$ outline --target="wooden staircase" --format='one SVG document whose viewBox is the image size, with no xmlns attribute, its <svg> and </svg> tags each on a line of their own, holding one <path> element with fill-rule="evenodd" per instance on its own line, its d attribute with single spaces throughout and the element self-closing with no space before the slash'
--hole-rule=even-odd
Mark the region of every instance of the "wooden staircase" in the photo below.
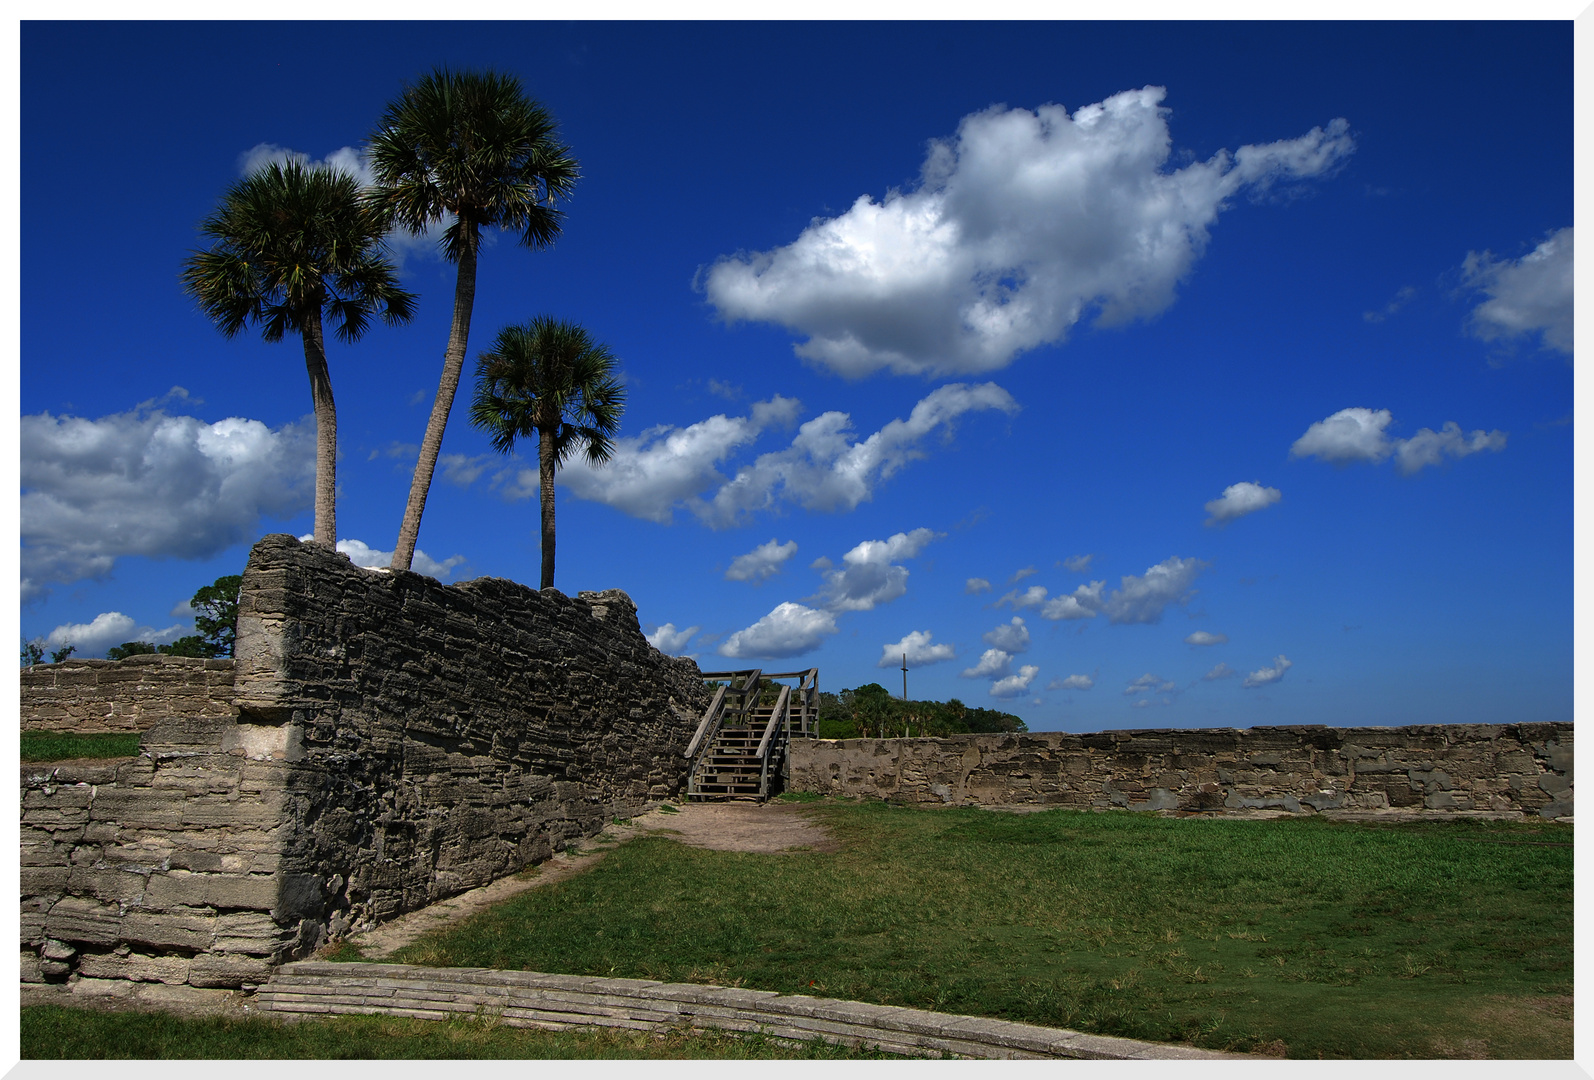
<svg viewBox="0 0 1594 1080">
<path fill-rule="evenodd" d="M 765 675 L 759 668 L 740 671 L 705 673 L 705 678 L 719 684 L 714 698 L 685 754 L 692 759 L 687 788 L 688 798 L 699 800 L 752 799 L 762 801 L 781 790 L 788 775 L 786 746 L 793 735 L 812 738 L 817 712 L 817 670 Z M 795 686 L 778 682 L 783 679 L 797 679 Z"/>
</svg>

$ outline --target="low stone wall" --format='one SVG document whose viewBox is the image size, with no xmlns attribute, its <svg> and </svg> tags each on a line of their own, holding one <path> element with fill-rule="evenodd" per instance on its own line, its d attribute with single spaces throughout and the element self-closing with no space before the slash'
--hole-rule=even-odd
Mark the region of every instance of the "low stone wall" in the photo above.
<svg viewBox="0 0 1594 1080">
<path fill-rule="evenodd" d="M 87 991 L 108 980 L 131 980 L 230 988 L 264 981 L 273 961 L 293 952 L 297 924 L 293 892 L 280 877 L 285 764 L 251 759 L 236 752 L 236 726 L 229 720 L 190 717 L 158 725 L 142 738 L 143 754 L 130 760 L 22 766 L 21 877 L 23 982 L 58 981 L 74 975 Z"/>
<path fill-rule="evenodd" d="M 645 1030 L 686 1026 L 765 1035 L 803 1043 L 818 1039 L 843 1045 L 871 1047 L 912 1057 L 1010 1059 L 1185 1060 L 1245 1057 L 1174 1044 L 1162 1044 L 994 1019 L 737 987 L 475 968 L 429 968 L 406 964 L 296 962 L 279 970 L 256 998 L 262 1011 L 292 1017 L 338 1015 L 383 1015 L 435 1020 L 486 1015 L 507 1026 L 558 1030 L 573 1026 L 605 1026 Z"/>
<path fill-rule="evenodd" d="M 926 804 L 1043 804 L 1086 809 L 1213 811 L 1275 808 L 1297 813 L 1330 810 L 1514 811 L 1554 818 L 1572 815 L 1572 723 L 1337 728 L 1314 726 L 1116 731 L 1091 734 L 1039 733 L 910 739 L 796 740 L 791 749 L 791 789 Z"/>
<path fill-rule="evenodd" d="M 631 600 L 618 590 L 570 597 L 489 578 L 448 587 L 418 574 L 364 571 L 337 554 L 281 535 L 257 543 L 243 576 L 232 695 L 226 715 L 172 715 L 145 733 L 137 760 L 23 767 L 23 979 L 133 979 L 207 987 L 258 983 L 270 966 L 305 955 L 327 940 L 513 873 L 653 800 L 678 795 L 686 778 L 684 750 L 710 698 L 695 663 L 660 654 L 645 642 Z"/>
<path fill-rule="evenodd" d="M 21 670 L 21 729 L 86 733 L 141 732 L 170 718 L 219 718 L 233 715 L 233 659 L 205 659 L 148 654 L 117 661 L 97 660 L 70 660 L 57 664 L 42 664 Z"/>
</svg>

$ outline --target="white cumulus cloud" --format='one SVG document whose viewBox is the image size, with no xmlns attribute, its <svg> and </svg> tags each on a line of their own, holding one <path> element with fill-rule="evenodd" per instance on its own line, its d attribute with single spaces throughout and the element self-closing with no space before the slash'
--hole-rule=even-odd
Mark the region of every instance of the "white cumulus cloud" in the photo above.
<svg viewBox="0 0 1594 1080">
<path fill-rule="evenodd" d="M 1439 464 L 1444 457 L 1461 458 L 1484 450 L 1499 451 L 1505 447 L 1508 435 L 1498 430 L 1487 432 L 1479 429 L 1465 435 L 1455 421 L 1446 422 L 1438 433 L 1425 427 L 1408 439 L 1391 438 L 1386 431 L 1393 418 L 1389 409 L 1345 408 L 1313 425 L 1291 446 L 1290 457 L 1315 457 L 1338 464 L 1362 460 L 1376 465 L 1393 456 L 1401 472 L 1410 475 L 1429 465 Z"/>
<path fill-rule="evenodd" d="M 727 580 L 756 582 L 764 580 L 780 571 L 784 563 L 796 553 L 798 546 L 794 540 L 781 545 L 775 537 L 751 551 L 735 558 L 724 575 Z"/>
<path fill-rule="evenodd" d="M 886 540 L 870 540 L 861 542 L 843 556 L 841 567 L 824 571 L 825 587 L 821 595 L 826 609 L 833 612 L 869 611 L 906 593 L 907 568 L 896 564 L 905 559 L 914 557 L 938 535 L 928 528 L 918 528 L 909 533 L 896 533 Z"/>
<path fill-rule="evenodd" d="M 993 683 L 989 691 L 991 696 L 999 699 L 1014 698 L 1023 695 L 1040 671 L 1039 667 L 1034 665 L 1023 665 L 1016 674 L 1010 675 Z"/>
<path fill-rule="evenodd" d="M 1028 649 L 1030 642 L 1030 633 L 1023 618 L 1015 615 L 1009 624 L 1001 625 L 982 635 L 982 639 L 986 644 L 1012 654 L 1022 653 Z"/>
<path fill-rule="evenodd" d="M 357 566 L 369 569 L 388 570 L 394 552 L 374 549 L 361 540 L 349 538 L 337 541 L 336 550 L 345 555 Z M 467 561 L 464 555 L 454 555 L 440 562 L 427 555 L 417 547 L 413 553 L 411 567 L 413 571 L 445 582 L 454 569 Z M 313 533 L 298 537 L 301 542 L 310 542 L 313 538 Z"/>
<path fill-rule="evenodd" d="M 1489 252 L 1469 252 L 1462 267 L 1465 283 L 1489 297 L 1474 309 L 1469 320 L 1472 332 L 1485 340 L 1511 339 L 1539 334 L 1545 346 L 1570 355 L 1573 350 L 1574 322 L 1573 289 L 1573 227 L 1557 230 L 1520 259 L 1497 259 Z"/>
<path fill-rule="evenodd" d="M 1195 631 L 1184 638 L 1186 643 L 1195 646 L 1212 646 L 1227 643 L 1229 639 L 1226 635 L 1219 633 L 1213 633 L 1206 631 Z"/>
<path fill-rule="evenodd" d="M 1041 606 L 1040 613 L 1042 617 L 1054 621 L 1093 618 L 1104 607 L 1103 594 L 1105 580 L 1098 580 L 1076 588 L 1073 593 L 1054 597 Z"/>
<path fill-rule="evenodd" d="M 847 412 L 829 411 L 800 425 L 788 447 L 760 455 L 727 480 L 717 467 L 772 426 L 794 424 L 800 403 L 780 396 L 755 405 L 749 418 L 718 415 L 683 429 L 666 424 L 615 441 L 615 455 L 603 466 L 592 466 L 577 455 L 558 473 L 558 482 L 581 498 L 604 503 L 631 515 L 663 523 L 671 522 L 677 506 L 686 508 L 711 528 L 729 527 L 784 501 L 821 512 L 848 511 L 873 498 L 875 488 L 913 461 L 926 456 L 920 444 L 938 430 L 945 436 L 964 413 L 989 410 L 1013 413 L 1020 407 L 1005 390 L 993 383 L 977 385 L 951 384 L 939 388 L 915 404 L 907 419 L 896 419 L 859 441 Z M 538 494 L 537 470 L 526 468 L 504 487 L 509 498 L 528 498 Z"/>
<path fill-rule="evenodd" d="M 669 655 L 680 655 L 685 649 L 687 642 L 702 628 L 695 625 L 678 631 L 673 623 L 666 623 L 657 627 L 654 633 L 644 635 L 646 639 L 655 649 Z"/>
<path fill-rule="evenodd" d="M 1046 685 L 1047 690 L 1062 690 L 1066 689 L 1089 690 L 1096 684 L 1090 676 L 1081 674 L 1074 674 L 1062 679 L 1055 679 Z"/>
<path fill-rule="evenodd" d="M 934 140 L 912 191 L 890 190 L 880 202 L 864 194 L 840 217 L 814 220 L 792 244 L 774 250 L 720 258 L 703 277 L 706 295 L 724 319 L 775 322 L 807 337 L 795 350 L 802 357 L 853 378 L 886 368 L 899 374 L 968 374 L 1000 369 L 1021 352 L 1061 339 L 1093 310 L 1104 324 L 1157 315 L 1173 302 L 1176 287 L 1203 252 L 1218 214 L 1243 190 L 1258 195 L 1278 181 L 1322 176 L 1352 153 L 1354 142 L 1342 118 L 1290 140 L 1242 147 L 1169 171 L 1172 146 L 1163 88 L 1148 85 L 1069 112 L 1055 103 L 1033 110 L 996 106 L 964 117 L 954 138 Z"/>
<path fill-rule="evenodd" d="M 855 438 L 848 413 L 829 411 L 801 425 L 789 448 L 761 455 L 751 464 L 743 467 L 707 501 L 692 508 L 710 526 L 724 527 L 786 499 L 810 510 L 830 512 L 853 509 L 872 498 L 875 487 L 912 462 L 926 456 L 920 444 L 937 429 L 945 433 L 966 413 L 993 409 L 1012 415 L 1019 407 L 1008 392 L 993 383 L 974 385 L 955 383 L 938 388 L 915 404 L 907 419 L 894 419 L 860 442 Z"/>
<path fill-rule="evenodd" d="M 1094 554 L 1075 555 L 1061 561 L 1065 569 L 1075 573 L 1084 573 L 1089 570 Z"/>
<path fill-rule="evenodd" d="M 1426 466 L 1439 464 L 1444 457 L 1460 458 L 1485 450 L 1499 451 L 1506 446 L 1506 434 L 1497 430 L 1487 433 L 1479 429 L 1465 435 L 1455 421 L 1445 423 L 1439 433 L 1424 427 L 1408 440 L 1394 440 L 1396 463 L 1402 473 L 1410 475 Z"/>
<path fill-rule="evenodd" d="M 1281 654 L 1275 658 L 1274 666 L 1270 668 L 1263 668 L 1253 672 L 1242 681 L 1242 688 L 1252 688 L 1276 682 L 1282 679 L 1287 669 L 1294 665 Z"/>
<path fill-rule="evenodd" d="M 460 487 L 468 487 L 476 481 L 495 459 L 495 455 L 487 454 L 471 456 L 455 453 L 439 455 L 437 463 L 444 480 Z"/>
<path fill-rule="evenodd" d="M 1110 622 L 1116 624 L 1159 622 L 1165 609 L 1172 604 L 1183 604 L 1194 594 L 1191 585 L 1196 576 L 1211 564 L 1194 558 L 1172 557 L 1147 569 L 1143 576 L 1122 576 L 1120 588 L 1110 595 L 1104 606 Z"/>
<path fill-rule="evenodd" d="M 1015 612 L 1031 607 L 1039 607 L 1045 602 L 1048 592 L 1046 587 L 1039 585 L 1033 585 L 1021 593 L 1016 590 L 1010 591 L 990 606 L 999 607 L 1010 604 Z"/>
<path fill-rule="evenodd" d="M 1124 696 L 1131 696 L 1150 693 L 1165 693 L 1176 689 L 1176 684 L 1157 675 L 1148 672 L 1129 683 L 1123 692 Z"/>
<path fill-rule="evenodd" d="M 1236 676 L 1240 674 L 1225 663 L 1221 662 L 1201 678 L 1206 681 L 1211 681 Z"/>
<path fill-rule="evenodd" d="M 44 413 L 20 418 L 20 526 L 23 599 L 43 595 L 45 585 L 107 576 L 119 558 L 130 555 L 202 560 L 257 537 L 262 518 L 288 518 L 311 509 L 313 499 L 315 425 L 312 417 L 273 430 L 259 421 L 230 417 L 210 424 L 193 417 L 139 409 L 92 420 Z"/>
<path fill-rule="evenodd" d="M 975 666 L 965 669 L 960 676 L 966 678 L 987 678 L 1006 674 L 1010 670 L 1011 655 L 997 647 L 985 650 Z"/>
<path fill-rule="evenodd" d="M 910 669 L 954 659 L 956 650 L 949 644 L 931 644 L 932 633 L 927 631 L 912 631 L 898 642 L 884 645 L 882 655 L 876 666 L 882 668 L 898 668 L 904 661 Z"/>
<path fill-rule="evenodd" d="M 68 623 L 57 626 L 45 637 L 45 644 L 50 650 L 59 649 L 69 645 L 75 646 L 74 658 L 101 657 L 109 648 L 132 641 L 143 641 L 158 645 L 170 643 L 180 637 L 193 632 L 192 625 L 175 625 L 160 630 L 137 624 L 134 619 L 120 612 L 99 613 L 90 623 Z"/>
<path fill-rule="evenodd" d="M 964 590 L 965 594 L 976 595 L 991 591 L 992 587 L 991 583 L 985 579 L 977 577 L 970 577 L 966 582 Z"/>
<path fill-rule="evenodd" d="M 834 615 L 827 611 L 818 610 L 793 602 L 783 602 L 751 626 L 730 635 L 717 649 L 720 655 L 732 658 L 768 658 L 777 659 L 796 656 L 817 648 L 826 636 L 837 632 Z"/>
<path fill-rule="evenodd" d="M 615 439 L 613 458 L 604 466 L 592 466 L 580 455 L 574 455 L 557 474 L 557 481 L 581 498 L 608 504 L 632 516 L 668 524 L 678 504 L 698 507 L 701 494 L 727 480 L 715 468 L 741 446 L 754 442 L 767 424 L 794 417 L 798 402 L 778 395 L 747 417 L 713 416 L 682 429 L 665 424 L 651 428 L 636 436 Z M 505 487 L 505 496 L 512 499 L 537 497 L 541 489 L 536 468 L 521 469 Z"/>
<path fill-rule="evenodd" d="M 1227 487 L 1219 498 L 1206 503 L 1204 508 L 1210 515 L 1204 524 L 1209 526 L 1220 525 L 1266 508 L 1278 502 L 1282 495 L 1278 488 L 1266 487 L 1254 482 L 1240 482 Z"/>
</svg>

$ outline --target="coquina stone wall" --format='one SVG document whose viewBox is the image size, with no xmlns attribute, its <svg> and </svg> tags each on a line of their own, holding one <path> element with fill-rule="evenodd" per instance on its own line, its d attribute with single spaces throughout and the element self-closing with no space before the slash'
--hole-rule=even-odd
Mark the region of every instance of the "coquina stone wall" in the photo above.
<svg viewBox="0 0 1594 1080">
<path fill-rule="evenodd" d="M 233 715 L 233 659 L 206 659 L 149 654 L 130 657 L 123 661 L 73 660 L 21 669 L 21 730 L 72 731 L 82 733 L 141 732 L 170 718 L 224 717 Z"/>
<path fill-rule="evenodd" d="M 279 535 L 257 544 L 244 575 L 236 651 L 236 703 L 251 742 L 273 758 L 292 762 L 284 827 L 290 834 L 282 871 L 303 880 L 316 915 L 331 931 L 392 916 L 514 872 L 569 842 L 680 790 L 686 775 L 685 749 L 710 698 L 694 662 L 665 656 L 646 643 L 629 597 L 616 590 L 569 597 L 494 578 L 445 587 L 419 574 L 362 571 L 340 555 Z"/>
<path fill-rule="evenodd" d="M 282 535 L 257 543 L 243 576 L 231 706 L 225 716 L 175 715 L 145 732 L 137 760 L 23 767 L 23 979 L 141 980 L 215 987 L 255 984 L 273 964 L 302 956 L 332 937 L 510 874 L 656 799 L 679 795 L 688 765 L 682 753 L 710 699 L 695 663 L 661 655 L 645 641 L 630 599 L 619 590 L 566 597 L 490 578 L 448 587 L 415 573 L 360 570 L 342 556 Z"/>
<path fill-rule="evenodd" d="M 957 736 L 948 738 L 795 741 L 791 751 L 791 787 L 795 790 L 927 804 L 1043 804 L 1086 809 L 1210 811 L 1276 809 L 1299 813 L 1335 810 L 1517 811 L 1554 818 L 1572 815 L 1573 725 L 1568 723 L 1337 728 L 1314 726 Z"/>
<path fill-rule="evenodd" d="M 26 982 L 77 979 L 88 989 L 112 979 L 229 988 L 264 981 L 273 961 L 296 955 L 300 920 L 294 888 L 281 877 L 287 763 L 241 753 L 238 726 L 229 719 L 187 718 L 160 723 L 141 738 L 142 752 L 136 759 L 23 766 L 21 839 L 22 979 Z"/>
</svg>

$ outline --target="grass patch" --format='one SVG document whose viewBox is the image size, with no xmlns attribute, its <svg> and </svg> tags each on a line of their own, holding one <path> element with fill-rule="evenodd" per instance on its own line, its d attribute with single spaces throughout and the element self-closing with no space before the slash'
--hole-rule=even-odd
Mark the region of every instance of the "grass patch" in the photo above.
<svg viewBox="0 0 1594 1080">
<path fill-rule="evenodd" d="M 346 1016 L 286 1023 L 259 1017 L 182 1018 L 154 1012 L 107 1012 L 40 1005 L 21 1009 L 21 1058 L 26 1059 L 615 1059 L 881 1058 L 894 1056 L 867 1049 L 857 1050 L 819 1042 L 792 1043 L 755 1034 L 735 1037 L 723 1032 L 675 1028 L 659 1033 L 593 1027 L 554 1032 L 506 1026 L 489 1017 L 436 1021 L 396 1017 Z"/>
<path fill-rule="evenodd" d="M 693 849 L 658 836 L 633 839 L 581 877 L 521 895 L 398 951 L 395 962 L 709 982 L 991 1016 L 1099 1033 L 1301 1057 L 1384 1058 L 1455 1056 L 1570 1058 L 1572 835 L 1571 825 L 1473 821 L 1367 824 L 1320 819 L 1182 819 L 1059 811 L 1013 816 L 974 809 L 918 810 L 826 801 L 806 809 L 844 842 L 840 853 L 756 854 Z"/>
<path fill-rule="evenodd" d="M 100 759 L 138 756 L 140 733 L 110 733 L 88 734 L 39 731 L 23 731 L 21 735 L 21 762 L 50 762 L 77 759 Z"/>
</svg>

